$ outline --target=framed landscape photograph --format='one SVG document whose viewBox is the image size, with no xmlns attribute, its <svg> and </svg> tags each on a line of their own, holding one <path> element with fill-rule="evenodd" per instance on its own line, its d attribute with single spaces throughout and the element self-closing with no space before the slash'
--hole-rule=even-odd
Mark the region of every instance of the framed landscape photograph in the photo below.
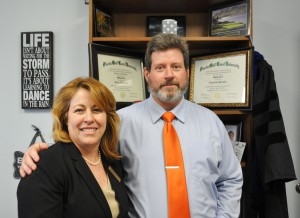
<svg viewBox="0 0 300 218">
<path fill-rule="evenodd" d="M 174 21 L 172 20 L 176 21 L 176 25 L 177 35 L 183 37 L 186 35 L 186 29 L 185 16 L 148 16 L 147 19 L 147 36 L 150 37 L 163 32 L 163 22 Z M 170 27 L 165 27 L 168 28 Z"/>
<path fill-rule="evenodd" d="M 252 49 L 248 50 L 222 53 L 204 56 L 191 57 L 190 89 L 189 100 L 191 101 L 209 108 L 228 108 L 251 109 L 251 93 L 252 87 L 250 70 L 251 72 L 251 57 Z"/>
<path fill-rule="evenodd" d="M 136 52 L 124 49 L 113 47 L 101 45 L 100 44 L 90 43 L 89 48 L 90 76 L 97 79 L 101 82 L 108 87 L 113 94 L 117 102 L 118 109 L 122 107 L 127 106 L 135 102 L 141 101 L 146 98 L 146 93 L 144 77 L 143 72 L 143 59 L 141 54 Z"/>
<path fill-rule="evenodd" d="M 241 1 L 239 2 L 219 7 L 212 8 L 209 13 L 210 15 L 209 20 L 210 18 L 209 35 L 212 36 L 245 36 L 250 34 L 250 6 L 248 1 Z"/>
</svg>

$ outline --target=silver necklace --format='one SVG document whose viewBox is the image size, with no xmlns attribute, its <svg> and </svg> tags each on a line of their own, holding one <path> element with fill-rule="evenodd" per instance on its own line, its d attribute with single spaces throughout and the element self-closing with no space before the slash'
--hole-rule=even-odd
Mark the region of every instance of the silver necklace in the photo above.
<svg viewBox="0 0 300 218">
<path fill-rule="evenodd" d="M 82 155 L 82 158 L 89 164 L 93 166 L 94 166 L 98 165 L 101 161 L 101 154 L 99 149 L 98 152 L 99 158 L 97 162 L 93 162 L 88 160 L 87 158 Z"/>
</svg>

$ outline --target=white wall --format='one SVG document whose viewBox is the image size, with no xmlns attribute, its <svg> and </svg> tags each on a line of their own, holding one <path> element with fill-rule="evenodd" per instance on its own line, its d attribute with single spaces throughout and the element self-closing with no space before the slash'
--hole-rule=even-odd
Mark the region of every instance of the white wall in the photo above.
<svg viewBox="0 0 300 218">
<path fill-rule="evenodd" d="M 0 114 L 0 170 L 1 174 L 0 199 L 0 217 L 17 217 L 17 209 L 16 190 L 19 180 L 13 179 L 13 152 L 26 150 L 35 132 L 31 126 L 32 123 L 40 128 L 46 141 L 51 143 L 51 128 L 52 120 L 49 114 L 49 110 L 21 110 L 20 33 L 28 31 L 54 31 L 54 83 L 55 93 L 64 84 L 75 77 L 88 75 L 88 55 L 87 51 L 88 35 L 88 5 L 84 5 L 84 0 L 17 0 L 2 2 L 0 9 L 0 25 L 1 29 L 0 42 L 0 97 L 1 101 Z M 254 42 L 256 50 L 262 53 L 274 69 L 281 107 L 288 137 L 298 177 L 300 176 L 299 161 L 299 143 L 300 139 L 299 128 L 299 117 L 297 112 L 300 110 L 299 87 L 300 76 L 298 67 L 300 58 L 300 28 L 298 14 L 300 7 L 300 0 L 277 1 L 269 0 L 253 0 Z M 287 185 L 290 218 L 296 218 L 300 216 L 300 195 L 295 192 L 296 181 Z"/>
<path fill-rule="evenodd" d="M 300 217 L 300 195 L 295 192 L 295 185 L 300 182 L 300 145 L 299 147 L 300 137 L 299 131 L 300 123 L 300 118 L 299 114 L 300 108 L 300 91 L 299 87 L 300 77 L 300 27 L 299 18 L 300 0 L 294 0 L 278 1 L 270 0 L 254 0 L 253 9 L 254 34 L 253 34 L 255 49 L 261 53 L 273 68 L 282 112 L 291 151 L 298 179 L 297 181 L 286 183 L 290 218 L 296 218 Z"/>
<path fill-rule="evenodd" d="M 1 174 L 0 199 L 0 217 L 12 218 L 17 217 L 17 207 L 16 190 L 19 180 L 13 178 L 13 157 L 14 151 L 25 151 L 27 148 L 35 132 L 31 126 L 33 124 L 40 128 L 44 137 L 47 142 L 51 141 L 52 118 L 49 114 L 49 110 L 25 110 L 21 109 L 21 65 L 20 61 L 21 44 L 20 33 L 34 31 L 52 31 L 54 34 L 54 87 L 55 94 L 59 88 L 67 82 L 72 79 L 79 76 L 88 76 L 88 5 L 84 5 L 84 0 L 15 0 L 11 1 L 1 1 L 0 14 L 0 25 L 1 29 L 0 38 L 0 97 L 1 101 L 0 114 L 0 170 Z"/>
</svg>

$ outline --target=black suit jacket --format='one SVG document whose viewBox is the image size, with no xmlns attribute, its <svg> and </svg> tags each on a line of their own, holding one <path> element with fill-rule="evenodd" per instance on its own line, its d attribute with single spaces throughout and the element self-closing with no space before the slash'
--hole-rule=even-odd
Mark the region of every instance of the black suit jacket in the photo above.
<svg viewBox="0 0 300 218">
<path fill-rule="evenodd" d="M 41 152 L 37 170 L 30 176 L 26 177 L 20 181 L 17 192 L 18 202 L 18 212 L 20 218 L 50 217 L 55 218 L 63 217 L 102 218 L 111 218 L 111 212 L 105 197 L 100 187 L 76 146 L 72 143 L 61 143 L 59 142 L 49 147 L 49 149 Z M 107 173 L 119 204 L 120 213 L 119 218 L 127 217 L 128 211 L 128 198 L 121 174 L 122 171 L 120 161 L 109 162 L 102 154 L 103 165 Z"/>
</svg>

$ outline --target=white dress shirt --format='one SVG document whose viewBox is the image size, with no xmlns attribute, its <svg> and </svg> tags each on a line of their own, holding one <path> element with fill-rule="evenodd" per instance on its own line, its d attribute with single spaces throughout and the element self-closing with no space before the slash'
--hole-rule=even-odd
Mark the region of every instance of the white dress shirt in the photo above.
<svg viewBox="0 0 300 218">
<path fill-rule="evenodd" d="M 191 217 L 195 218 L 234 217 L 238 217 L 240 210 L 240 201 L 243 181 L 241 167 L 235 155 L 226 130 L 221 120 L 211 111 L 203 107 L 183 99 L 179 105 L 175 108 L 172 111 L 176 117 L 172 122 L 178 134 L 182 149 L 184 161 Z M 159 105 L 151 97 L 141 102 L 119 110 L 118 113 L 122 121 L 120 132 L 119 146 L 120 152 L 123 157 L 122 161 L 125 172 L 125 183 L 128 189 L 128 193 L 134 207 L 130 211 L 130 217 L 145 218 L 168 218 L 168 213 L 166 176 L 164 160 L 163 131 L 164 121 L 161 117 L 166 111 Z"/>
</svg>

